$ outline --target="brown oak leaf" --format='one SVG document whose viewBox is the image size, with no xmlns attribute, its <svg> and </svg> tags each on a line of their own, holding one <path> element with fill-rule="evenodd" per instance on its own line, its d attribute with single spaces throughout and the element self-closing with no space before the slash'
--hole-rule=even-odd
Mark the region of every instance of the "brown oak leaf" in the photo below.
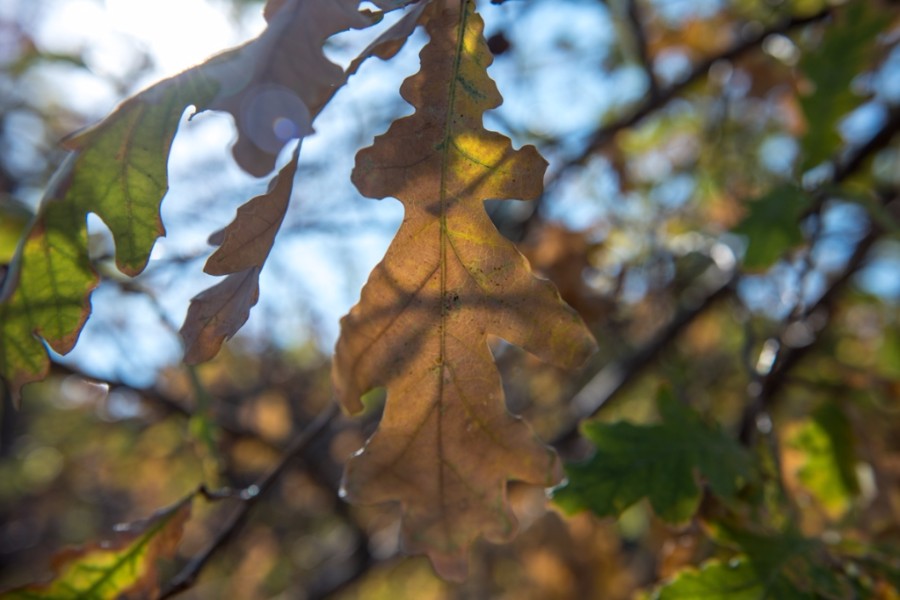
<svg viewBox="0 0 900 600">
<path fill-rule="evenodd" d="M 405 205 L 405 218 L 383 261 L 373 271 L 358 303 L 344 319 L 334 359 L 333 378 L 339 402 L 351 413 L 362 410 L 361 395 L 381 385 L 387 389 L 387 402 L 380 426 L 361 452 L 348 461 L 343 488 L 350 500 L 363 503 L 399 501 L 403 512 L 402 538 L 407 551 L 427 553 L 440 575 L 458 580 L 466 576 L 468 547 L 480 534 L 493 541 L 508 540 L 517 527 L 506 497 L 506 481 L 515 479 L 547 487 L 558 482 L 562 473 L 555 452 L 540 442 L 527 424 L 506 410 L 500 379 L 488 346 L 488 335 L 498 336 L 550 362 L 566 367 L 577 367 L 595 348 L 595 342 L 578 315 L 562 302 L 553 284 L 534 275 L 524 257 L 495 229 L 482 205 L 485 199 L 534 199 L 540 194 L 546 163 L 532 146 L 514 150 L 506 136 L 483 129 L 482 113 L 501 104 L 500 95 L 485 71 L 492 59 L 483 37 L 483 24 L 471 1 L 431 4 L 425 25 L 431 40 L 421 53 L 421 72 L 404 82 L 400 93 L 418 112 L 397 122 L 358 155 L 352 180 L 364 195 L 375 198 L 396 197 Z"/>
</svg>

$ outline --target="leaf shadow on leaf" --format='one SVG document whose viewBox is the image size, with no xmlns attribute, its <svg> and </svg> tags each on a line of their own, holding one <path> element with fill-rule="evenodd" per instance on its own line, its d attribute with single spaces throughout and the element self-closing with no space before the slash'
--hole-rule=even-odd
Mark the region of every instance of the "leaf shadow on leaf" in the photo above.
<svg viewBox="0 0 900 600">
<path fill-rule="evenodd" d="M 421 69 L 401 85 L 401 95 L 418 110 L 394 123 L 370 147 L 358 152 L 352 179 L 363 195 L 373 198 L 395 197 L 405 206 L 404 219 L 382 262 L 372 272 L 358 303 L 343 319 L 332 368 L 336 395 L 349 413 L 362 410 L 361 395 L 383 385 L 388 395 L 379 428 L 346 467 L 343 487 L 349 500 L 364 503 L 399 502 L 402 507 L 402 541 L 406 551 L 427 553 L 438 573 L 458 581 L 466 577 L 468 547 L 479 535 L 496 542 L 510 539 L 517 527 L 508 502 L 506 484 L 510 479 L 543 486 L 555 484 L 563 474 L 556 454 L 539 440 L 525 422 L 509 413 L 505 404 L 501 380 L 488 345 L 488 336 L 497 336 L 553 364 L 577 368 L 596 346 L 578 315 L 562 302 L 553 284 L 534 275 L 527 261 L 510 241 L 501 236 L 485 211 L 485 200 L 534 199 L 540 194 L 546 162 L 532 145 L 514 150 L 509 139 L 483 127 L 483 113 L 502 101 L 486 70 L 492 58 L 482 35 L 483 24 L 470 1 L 455 4 L 433 3 L 425 26 L 430 39 L 420 54 Z"/>
</svg>

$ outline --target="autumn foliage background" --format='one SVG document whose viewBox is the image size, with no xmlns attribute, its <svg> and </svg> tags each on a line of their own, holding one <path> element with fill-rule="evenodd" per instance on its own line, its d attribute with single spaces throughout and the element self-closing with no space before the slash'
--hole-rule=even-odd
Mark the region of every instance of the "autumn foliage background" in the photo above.
<svg viewBox="0 0 900 600">
<path fill-rule="evenodd" d="M 295 181 L 272 252 L 243 257 L 260 281 L 260 298 L 245 327 L 216 355 L 205 342 L 187 346 L 187 367 L 178 333 L 192 297 L 220 281 L 200 272 L 213 249 L 206 238 L 231 223 L 238 206 L 268 190 L 270 165 L 250 167 L 260 179 L 240 173 L 230 154 L 231 116 L 206 112 L 182 125 L 169 164 L 163 220 L 168 231 L 142 274 L 132 279 L 117 271 L 111 235 L 98 218 L 89 220 L 89 260 L 101 277 L 86 330 L 70 356 L 53 355 L 48 378 L 25 387 L 20 410 L 13 409 L 13 389 L 4 381 L 0 434 L 0 590 L 49 579 L 52 555 L 64 547 L 116 538 L 115 524 L 136 521 L 176 504 L 160 523 L 184 523 L 183 537 L 153 546 L 166 560 L 136 594 L 207 598 L 626 598 L 641 593 L 659 597 L 896 598 L 900 584 L 900 250 L 898 242 L 900 9 L 888 0 L 708 0 L 512 0 L 477 4 L 503 105 L 484 116 L 484 126 L 511 138 L 515 150 L 533 144 L 549 163 L 542 195 L 528 202 L 507 202 L 491 181 L 481 187 L 490 219 L 584 320 L 599 348 L 579 371 L 548 365 L 511 343 L 490 340 L 507 403 L 566 463 L 568 482 L 548 503 L 544 489 L 512 482 L 508 495 L 521 532 L 510 544 L 475 543 L 467 581 L 453 584 L 437 577 L 426 559 L 401 554 L 396 506 L 348 504 L 338 493 L 344 464 L 375 431 L 384 410 L 385 392 L 362 382 L 362 416 L 337 416 L 331 360 L 339 325 L 401 223 L 399 203 L 364 199 L 359 192 L 413 202 L 389 180 L 352 173 L 355 154 L 413 109 L 400 97 L 401 81 L 419 70 L 419 52 L 429 38 L 419 29 L 392 59 L 352 62 L 374 34 L 341 34 L 325 42 L 329 59 L 359 71 L 332 97 L 303 98 L 316 120 L 294 167 L 288 147 L 278 159 L 279 182 Z M 55 43 L 50 25 L 68 10 L 102 10 L 101 2 L 12 2 L 0 6 L 0 275 L 4 275 L 52 172 L 65 160 L 60 138 L 103 117 L 118 101 L 167 75 L 140 46 L 93 47 L 89 35 L 70 45 Z M 213 2 L 244 41 L 259 32 L 261 2 Z M 374 354 L 379 375 L 401 340 Z M 573 330 L 563 339 L 584 351 L 589 344 Z M 477 134 L 477 110 L 457 137 Z M 442 316 L 455 310 L 453 295 L 442 295 Z M 419 108 L 441 105 L 419 95 Z"/>
</svg>

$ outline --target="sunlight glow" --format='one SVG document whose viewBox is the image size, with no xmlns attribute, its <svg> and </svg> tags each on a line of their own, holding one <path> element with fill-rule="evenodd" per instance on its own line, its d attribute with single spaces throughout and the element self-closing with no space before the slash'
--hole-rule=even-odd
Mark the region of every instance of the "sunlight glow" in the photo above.
<svg viewBox="0 0 900 600">
<path fill-rule="evenodd" d="M 134 39 L 136 43 L 147 49 L 154 58 L 160 70 L 170 74 L 183 70 L 238 42 L 236 32 L 226 12 L 206 0 L 155 0 L 151 2 L 136 2 L 132 0 L 106 0 L 107 17 L 113 29 Z"/>
</svg>

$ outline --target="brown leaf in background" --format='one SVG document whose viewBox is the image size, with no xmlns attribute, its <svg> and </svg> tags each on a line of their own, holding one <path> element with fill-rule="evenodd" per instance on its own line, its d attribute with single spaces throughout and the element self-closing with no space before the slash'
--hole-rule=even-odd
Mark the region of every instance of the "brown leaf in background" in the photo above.
<svg viewBox="0 0 900 600">
<path fill-rule="evenodd" d="M 590 232 L 572 231 L 560 224 L 551 223 L 537 229 L 522 246 L 522 251 L 536 271 L 554 282 L 562 298 L 590 323 L 609 315 L 613 311 L 613 298 L 606 298 L 588 285 L 584 276 L 592 267 L 592 258 L 602 250 L 602 243 L 589 241 Z"/>
<path fill-rule="evenodd" d="M 524 257 L 494 228 L 483 207 L 484 199 L 534 199 L 540 194 L 546 163 L 532 146 L 515 151 L 506 137 L 482 128 L 482 114 L 502 101 L 486 70 L 492 59 L 482 35 L 483 23 L 469 0 L 462 11 L 435 3 L 426 27 L 432 40 L 421 53 L 421 72 L 404 82 L 400 93 L 418 109 L 414 115 L 394 122 L 388 132 L 358 154 L 353 180 L 362 193 L 372 198 L 397 197 L 405 204 L 405 219 L 385 257 L 372 273 L 358 305 L 344 318 L 332 369 L 336 392 L 345 409 L 356 413 L 363 408 L 360 397 L 374 387 L 385 386 L 388 398 L 381 424 L 360 454 L 348 461 L 344 487 L 350 500 L 366 503 L 399 501 L 403 509 L 403 540 L 407 551 L 426 552 L 441 575 L 460 580 L 466 575 L 468 546 L 480 535 L 497 542 L 514 536 L 516 524 L 506 498 L 506 481 L 513 479 L 549 487 L 562 476 L 555 453 L 540 442 L 526 424 L 506 411 L 501 383 L 488 346 L 487 335 L 497 335 L 552 363 L 575 368 L 595 349 L 594 341 L 576 313 L 563 303 L 552 284 L 534 276 Z"/>
<path fill-rule="evenodd" d="M 185 363 L 196 364 L 211 359 L 219 350 L 223 342 L 233 336 L 246 321 L 259 296 L 259 276 L 288 208 L 299 157 L 299 145 L 291 160 L 272 181 L 268 192 L 249 201 L 238 209 L 236 217 L 225 229 L 214 236 L 222 239 L 220 247 L 207 261 L 204 271 L 212 275 L 227 275 L 226 279 L 193 298 L 181 332 L 185 345 Z"/>
</svg>

